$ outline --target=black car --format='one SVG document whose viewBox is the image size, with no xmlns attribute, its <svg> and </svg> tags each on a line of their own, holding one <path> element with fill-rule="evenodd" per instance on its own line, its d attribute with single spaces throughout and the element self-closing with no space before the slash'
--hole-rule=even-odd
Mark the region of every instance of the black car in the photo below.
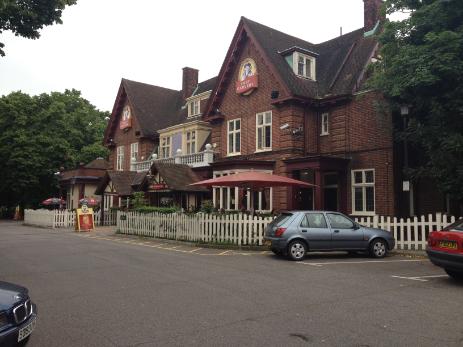
<svg viewBox="0 0 463 347">
<path fill-rule="evenodd" d="M 17 285 L 0 281 L 0 346 L 2 347 L 22 345 L 26 344 L 31 334 L 35 327 L 37 316 L 37 310 L 36 305 L 31 302 L 27 289 Z"/>
</svg>

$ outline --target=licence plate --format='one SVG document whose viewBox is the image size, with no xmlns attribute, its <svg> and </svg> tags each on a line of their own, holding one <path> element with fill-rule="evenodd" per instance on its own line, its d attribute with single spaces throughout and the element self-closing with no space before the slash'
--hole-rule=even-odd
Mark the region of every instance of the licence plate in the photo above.
<svg viewBox="0 0 463 347">
<path fill-rule="evenodd" d="M 454 241 L 440 241 L 439 243 L 439 247 L 444 248 L 453 249 L 457 249 L 457 243 Z"/>
<path fill-rule="evenodd" d="M 33 331 L 35 327 L 36 322 L 36 318 L 34 318 L 29 324 L 19 330 L 18 338 L 18 342 L 22 341 L 24 339 L 30 335 Z"/>
</svg>

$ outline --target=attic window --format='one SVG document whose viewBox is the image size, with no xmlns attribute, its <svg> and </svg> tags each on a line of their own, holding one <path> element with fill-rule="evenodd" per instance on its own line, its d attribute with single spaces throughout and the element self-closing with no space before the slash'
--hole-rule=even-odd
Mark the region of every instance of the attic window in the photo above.
<svg viewBox="0 0 463 347">
<path fill-rule="evenodd" d="M 190 117 L 195 116 L 200 114 L 200 99 L 197 99 L 190 101 L 188 105 L 188 116 Z"/>
<path fill-rule="evenodd" d="M 316 60 L 314 57 L 295 51 L 293 53 L 293 70 L 296 75 L 300 77 L 315 80 L 315 66 Z"/>
</svg>

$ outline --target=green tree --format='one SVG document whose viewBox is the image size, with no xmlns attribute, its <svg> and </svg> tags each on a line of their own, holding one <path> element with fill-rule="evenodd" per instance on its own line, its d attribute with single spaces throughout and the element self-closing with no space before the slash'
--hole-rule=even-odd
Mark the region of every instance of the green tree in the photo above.
<svg viewBox="0 0 463 347">
<path fill-rule="evenodd" d="M 0 34 L 4 31 L 12 31 L 15 35 L 37 40 L 40 36 L 39 30 L 46 26 L 51 25 L 55 23 L 62 24 L 61 18 L 62 12 L 66 6 L 75 4 L 77 0 L 16 0 L 0 0 Z M 5 55 L 3 50 L 4 44 L 0 42 L 0 57 Z"/>
<path fill-rule="evenodd" d="M 82 98 L 79 91 L 73 90 L 67 90 L 63 93 L 55 93 L 32 96 L 19 92 L 15 92 L 0 98 L 0 164 L 0 178 L 0 206 L 30 205 L 35 206 L 42 200 L 57 193 L 57 178 L 55 174 L 63 167 L 67 169 L 75 167 L 78 163 L 92 160 L 99 156 L 107 157 L 107 150 L 101 145 L 106 122 L 106 117 L 110 114 L 98 110 L 86 100 Z"/>
<path fill-rule="evenodd" d="M 387 21 L 379 38 L 381 45 L 381 61 L 376 64 L 373 84 L 381 90 L 397 110 L 400 105 L 409 105 L 409 125 L 400 135 L 402 139 L 406 137 L 411 145 L 420 155 L 420 160 L 410 173 L 413 178 L 428 177 L 434 179 L 441 191 L 460 201 L 463 201 L 463 0 L 386 0 L 384 9 L 390 14 L 399 11 L 409 12 L 408 18 L 397 22 Z"/>
</svg>

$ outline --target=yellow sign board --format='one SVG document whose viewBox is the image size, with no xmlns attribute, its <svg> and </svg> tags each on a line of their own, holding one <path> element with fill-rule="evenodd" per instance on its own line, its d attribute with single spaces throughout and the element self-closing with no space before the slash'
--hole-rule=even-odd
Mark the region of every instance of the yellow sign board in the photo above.
<svg viewBox="0 0 463 347">
<path fill-rule="evenodd" d="M 88 208 L 87 205 L 82 205 L 82 207 L 81 208 L 76 210 L 76 231 L 90 231 L 94 229 L 94 219 L 93 210 L 92 208 Z"/>
</svg>

